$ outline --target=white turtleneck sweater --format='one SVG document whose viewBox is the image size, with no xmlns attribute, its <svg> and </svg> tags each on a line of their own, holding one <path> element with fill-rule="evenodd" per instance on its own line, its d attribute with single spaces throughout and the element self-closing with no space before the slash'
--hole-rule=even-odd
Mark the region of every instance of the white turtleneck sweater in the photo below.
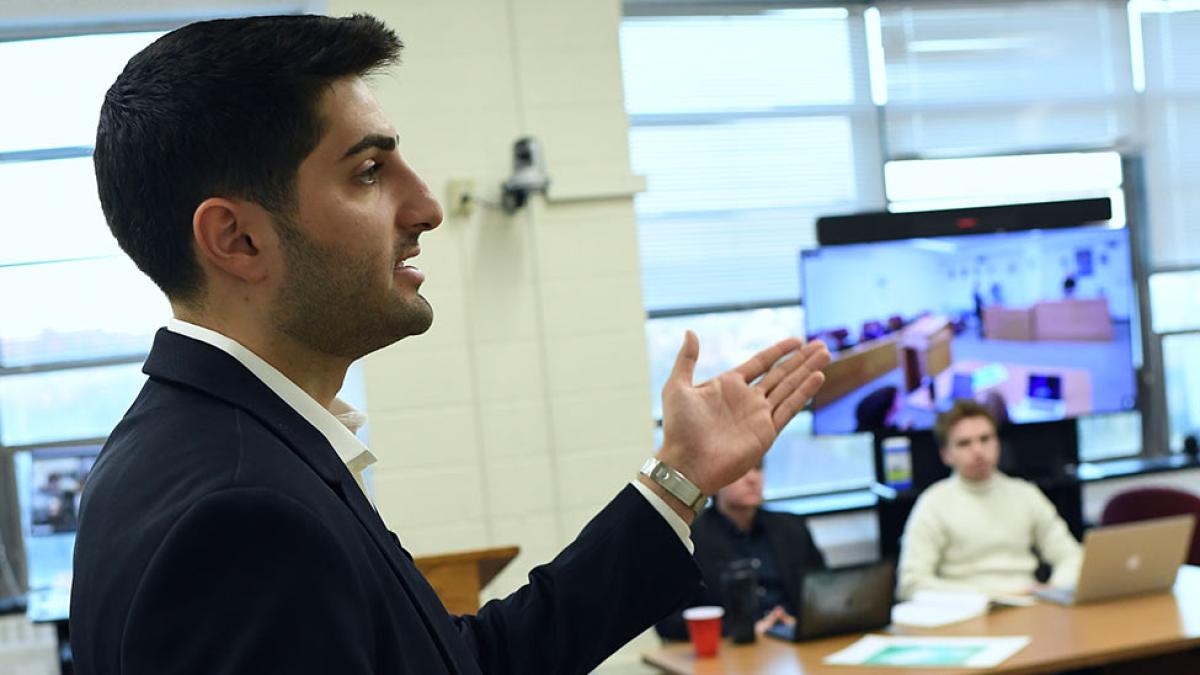
<svg viewBox="0 0 1200 675">
<path fill-rule="evenodd" d="M 1034 572 L 1037 566 L 1034 548 L 1054 569 L 1049 583 L 1054 586 L 1075 586 L 1081 560 L 1081 549 L 1052 504 L 1035 485 L 996 472 L 991 478 L 977 483 L 964 480 L 956 474 L 929 487 L 919 497 L 905 527 L 898 573 L 898 596 L 909 600 L 917 590 L 972 590 L 994 595 L 1010 595 L 1025 592 L 1035 583 Z"/>
</svg>

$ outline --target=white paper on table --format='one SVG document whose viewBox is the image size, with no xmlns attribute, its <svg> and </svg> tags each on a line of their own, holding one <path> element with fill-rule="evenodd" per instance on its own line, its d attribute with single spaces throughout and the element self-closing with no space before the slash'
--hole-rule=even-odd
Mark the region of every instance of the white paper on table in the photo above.
<svg viewBox="0 0 1200 675">
<path fill-rule="evenodd" d="M 956 667 L 989 668 L 998 665 L 1026 646 L 1030 641 L 1029 636 L 989 637 L 938 637 L 866 635 L 846 648 L 826 657 L 824 663 L 830 665 L 863 665 L 909 667 Z"/>
<path fill-rule="evenodd" d="M 1000 607 L 1030 607 L 1037 604 L 1037 599 L 1032 595 L 991 595 L 991 604 L 993 608 Z"/>
<path fill-rule="evenodd" d="M 989 610 L 990 600 L 986 594 L 966 591 L 917 591 L 911 600 L 895 605 L 892 609 L 891 619 L 893 623 L 921 627 L 935 627 L 970 619 L 984 614 Z"/>
</svg>

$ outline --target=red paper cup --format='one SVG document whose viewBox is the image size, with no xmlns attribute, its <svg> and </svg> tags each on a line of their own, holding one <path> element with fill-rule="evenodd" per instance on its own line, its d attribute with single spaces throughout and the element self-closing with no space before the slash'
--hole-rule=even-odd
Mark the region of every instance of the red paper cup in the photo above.
<svg viewBox="0 0 1200 675">
<path fill-rule="evenodd" d="M 712 657 L 717 654 L 721 633 L 721 620 L 724 614 L 724 609 L 718 606 L 703 606 L 686 609 L 683 613 L 690 639 L 699 658 Z"/>
</svg>

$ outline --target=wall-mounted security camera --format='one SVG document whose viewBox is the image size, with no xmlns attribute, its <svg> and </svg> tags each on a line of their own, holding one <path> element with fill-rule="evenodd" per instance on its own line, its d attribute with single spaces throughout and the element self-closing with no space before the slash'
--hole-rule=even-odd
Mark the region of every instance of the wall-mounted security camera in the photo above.
<svg viewBox="0 0 1200 675">
<path fill-rule="evenodd" d="M 546 194 L 550 181 L 545 169 L 541 147 L 537 140 L 531 137 L 522 137 L 515 142 L 513 148 L 513 175 L 502 184 L 502 206 L 509 215 L 524 206 L 532 194 Z"/>
</svg>

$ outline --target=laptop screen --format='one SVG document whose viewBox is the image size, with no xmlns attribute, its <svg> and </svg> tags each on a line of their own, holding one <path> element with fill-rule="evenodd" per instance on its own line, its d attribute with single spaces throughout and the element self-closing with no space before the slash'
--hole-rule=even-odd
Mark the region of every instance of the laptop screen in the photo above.
<svg viewBox="0 0 1200 675">
<path fill-rule="evenodd" d="M 836 569 L 807 571 L 803 576 L 796 634 L 796 641 L 828 635 L 872 629 L 887 625 L 890 621 L 890 611 L 894 600 L 895 572 L 892 563 L 885 561 Z"/>
<path fill-rule="evenodd" d="M 1028 380 L 1027 396 L 1032 400 L 1047 401 L 1062 401 L 1062 381 L 1060 376 L 1030 373 Z"/>
</svg>

